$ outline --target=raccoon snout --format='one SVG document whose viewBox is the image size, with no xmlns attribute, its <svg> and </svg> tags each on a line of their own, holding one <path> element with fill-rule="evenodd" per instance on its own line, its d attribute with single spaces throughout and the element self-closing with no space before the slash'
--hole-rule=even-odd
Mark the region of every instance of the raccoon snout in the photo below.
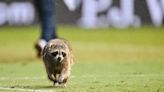
<svg viewBox="0 0 164 92">
<path fill-rule="evenodd" d="M 61 61 L 61 57 L 58 57 L 57 60 L 60 61 Z"/>
</svg>

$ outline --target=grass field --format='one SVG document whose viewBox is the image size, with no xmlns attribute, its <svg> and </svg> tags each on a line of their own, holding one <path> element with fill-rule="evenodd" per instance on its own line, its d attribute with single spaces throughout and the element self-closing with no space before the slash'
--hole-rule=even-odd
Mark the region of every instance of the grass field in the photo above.
<svg viewBox="0 0 164 92">
<path fill-rule="evenodd" d="M 33 47 L 39 36 L 39 26 L 33 26 L 31 27 L 0 27 L 0 92 L 64 92 L 164 92 L 164 27 L 158 28 L 154 28 L 150 26 L 146 26 L 141 28 L 131 28 L 120 30 L 112 28 L 99 29 L 87 30 L 76 27 L 70 26 L 58 26 L 58 32 L 59 36 L 67 39 L 71 42 L 75 56 L 75 63 L 72 69 L 72 75 L 68 83 L 66 88 L 60 87 L 53 87 L 51 82 L 47 79 L 45 70 L 41 59 L 37 59 L 35 53 L 34 47 Z"/>
</svg>

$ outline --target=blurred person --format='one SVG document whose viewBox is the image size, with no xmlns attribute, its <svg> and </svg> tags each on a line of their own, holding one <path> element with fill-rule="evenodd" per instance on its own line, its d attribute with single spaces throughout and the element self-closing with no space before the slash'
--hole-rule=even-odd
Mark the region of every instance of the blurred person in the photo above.
<svg viewBox="0 0 164 92">
<path fill-rule="evenodd" d="M 39 57 L 41 56 L 41 52 L 42 50 L 49 40 L 56 38 L 57 38 L 56 28 L 55 21 L 55 0 L 34 0 L 34 5 L 36 8 L 37 13 L 38 11 L 39 18 L 41 22 L 41 35 L 38 41 L 35 45 L 35 49 L 37 50 L 37 56 Z"/>
</svg>

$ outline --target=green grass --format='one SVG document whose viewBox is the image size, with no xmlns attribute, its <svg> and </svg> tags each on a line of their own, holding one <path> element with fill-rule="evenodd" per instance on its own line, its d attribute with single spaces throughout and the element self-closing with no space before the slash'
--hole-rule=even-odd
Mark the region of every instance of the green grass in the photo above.
<svg viewBox="0 0 164 92">
<path fill-rule="evenodd" d="M 163 27 L 159 28 L 154 28 L 150 26 L 146 26 L 141 28 L 131 28 L 120 30 L 112 28 L 98 29 L 87 30 L 76 27 L 70 26 L 58 26 L 58 32 L 59 36 L 68 39 L 71 43 L 75 56 L 75 64 L 73 65 L 71 78 L 69 80 L 66 88 L 58 87 L 54 88 L 51 83 L 46 77 L 46 73 L 43 65 L 42 60 L 36 58 L 35 51 L 33 45 L 37 40 L 40 34 L 38 26 L 31 26 L 29 27 L 0 27 L 0 92 L 22 92 L 35 91 L 70 92 L 164 92 L 164 34 Z"/>
</svg>

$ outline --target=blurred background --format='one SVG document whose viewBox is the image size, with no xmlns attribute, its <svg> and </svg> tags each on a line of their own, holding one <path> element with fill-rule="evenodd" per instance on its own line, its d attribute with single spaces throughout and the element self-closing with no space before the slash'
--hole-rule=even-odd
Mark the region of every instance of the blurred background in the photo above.
<svg viewBox="0 0 164 92">
<path fill-rule="evenodd" d="M 162 0 L 144 0 L 140 1 L 134 0 L 89 0 L 91 1 L 83 0 L 76 0 L 76 3 L 72 5 L 65 4 L 64 0 L 56 0 L 56 16 L 57 22 L 58 24 L 77 25 L 85 28 L 106 27 L 126 28 L 129 27 L 140 27 L 147 24 L 152 25 L 155 27 L 161 27 L 163 23 L 164 9 L 164 1 Z M 37 18 L 35 10 L 33 5 L 32 0 L 1 0 L 0 3 L 0 26 L 7 25 L 32 25 L 36 23 L 37 23 Z"/>
<path fill-rule="evenodd" d="M 51 92 L 57 91 L 62 92 L 164 92 L 164 20 L 164 0 L 55 0 L 55 17 L 57 35 L 70 41 L 72 46 L 75 57 L 75 64 L 73 65 L 71 77 L 67 88 L 53 88 L 51 82 L 47 80 L 46 74 L 42 60 L 37 58 L 36 54 L 35 45 L 39 39 L 41 32 L 40 20 L 33 4 L 33 0 L 0 0 L 0 92 L 17 91 L 37 91 L 41 92 L 47 90 Z"/>
</svg>

